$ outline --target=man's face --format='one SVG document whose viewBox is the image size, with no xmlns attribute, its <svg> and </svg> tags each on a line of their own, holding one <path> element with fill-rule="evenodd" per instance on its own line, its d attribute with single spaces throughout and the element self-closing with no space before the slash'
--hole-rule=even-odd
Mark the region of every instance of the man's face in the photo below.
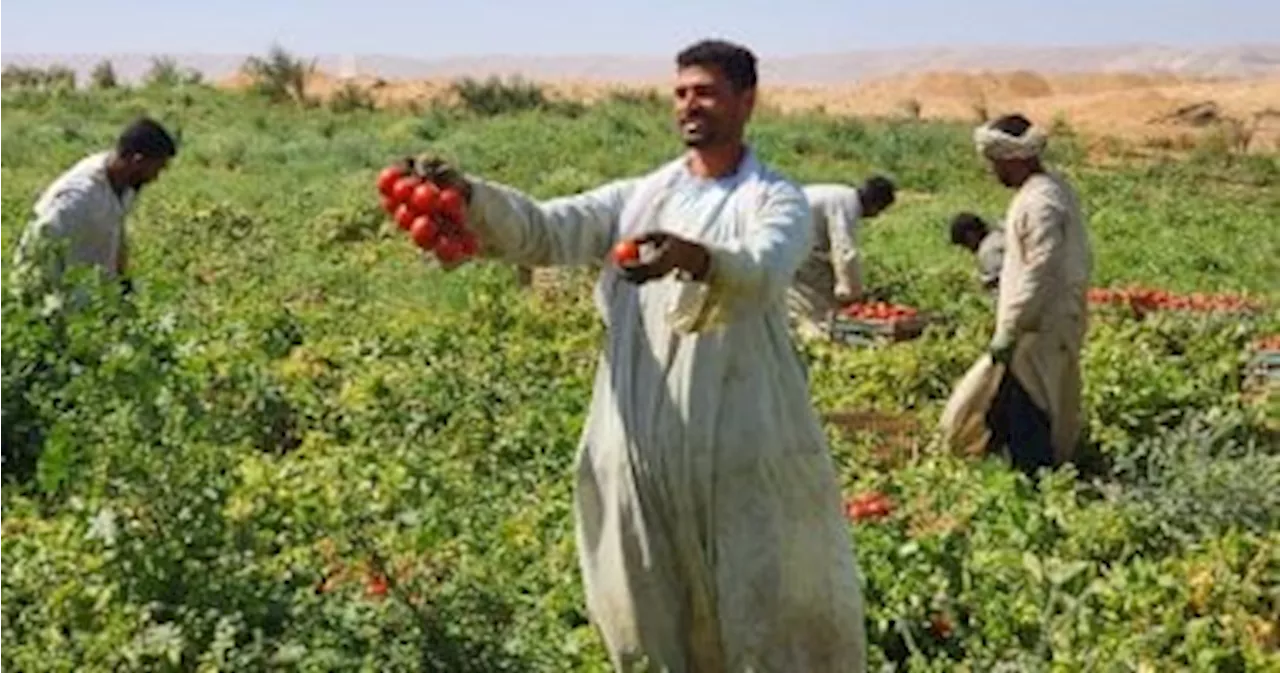
<svg viewBox="0 0 1280 673">
<path fill-rule="evenodd" d="M 682 139 L 687 147 L 696 148 L 712 147 L 739 139 L 752 110 L 754 99 L 754 90 L 735 91 L 729 80 L 716 67 L 691 66 L 678 70 L 674 94 L 677 120 Z"/>
<path fill-rule="evenodd" d="M 887 204 L 875 199 L 866 199 L 863 204 L 863 212 L 862 216 L 867 219 L 873 218 L 879 215 L 887 208 Z"/>
<path fill-rule="evenodd" d="M 130 173 L 129 182 L 132 187 L 136 189 L 156 180 L 167 165 L 170 158 L 164 157 L 149 158 L 141 155 L 134 155 L 130 161 Z"/>
<path fill-rule="evenodd" d="M 1010 188 L 1019 186 L 1022 182 L 1019 178 L 1020 174 L 1020 166 L 1019 162 L 1004 160 L 989 160 L 992 171 L 1002 185 Z"/>
</svg>

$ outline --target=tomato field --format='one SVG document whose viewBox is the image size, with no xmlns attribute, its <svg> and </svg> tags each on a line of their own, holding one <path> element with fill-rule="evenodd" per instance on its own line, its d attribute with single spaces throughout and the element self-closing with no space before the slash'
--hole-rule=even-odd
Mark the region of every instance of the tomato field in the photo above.
<svg viewBox="0 0 1280 673">
<path fill-rule="evenodd" d="M 512 268 L 474 261 L 446 272 L 396 221 L 375 186 L 390 161 L 432 149 L 468 170 L 548 198 L 655 167 L 681 150 L 666 106 L 643 96 L 619 95 L 595 104 L 335 110 L 182 84 L 175 88 L 4 92 L 2 249 L 7 266 L 38 191 L 83 155 L 107 147 L 122 124 L 144 110 L 180 132 L 180 155 L 158 182 L 145 189 L 129 222 L 134 293 L 80 279 L 93 302 L 74 312 L 63 294 L 28 303 L 4 300 L 3 666 L 7 670 L 606 671 L 604 652 L 584 613 L 572 535 L 572 467 L 601 339 L 586 269 L 566 272 L 565 291 L 548 297 L 520 289 Z M 849 533 L 863 576 L 872 671 L 1280 671 L 1280 412 L 1274 395 L 1245 384 L 1250 347 L 1280 333 L 1280 158 L 1201 149 L 1179 157 L 1094 159 L 1068 127 L 1055 125 L 1050 158 L 1074 179 L 1089 213 L 1098 290 L 1140 289 L 1120 300 L 1097 292 L 1084 359 L 1086 430 L 1080 461 L 1032 483 L 993 458 L 945 455 L 930 447 L 935 421 L 953 385 L 987 345 L 994 301 L 976 280 L 972 256 L 948 243 L 947 219 L 961 208 L 997 218 L 1010 197 L 976 157 L 965 125 L 776 114 L 765 109 L 749 130 L 762 157 L 797 180 L 859 182 L 872 171 L 890 174 L 901 189 L 898 204 L 862 227 L 863 267 L 878 301 L 930 314 L 920 337 L 879 347 L 800 345 L 818 409 L 906 419 L 899 428 L 829 422 L 828 433 L 848 497 Z"/>
</svg>

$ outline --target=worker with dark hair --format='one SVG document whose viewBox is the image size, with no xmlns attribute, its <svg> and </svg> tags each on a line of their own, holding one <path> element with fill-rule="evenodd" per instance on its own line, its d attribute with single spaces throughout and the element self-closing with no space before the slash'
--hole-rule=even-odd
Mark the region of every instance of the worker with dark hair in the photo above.
<svg viewBox="0 0 1280 673">
<path fill-rule="evenodd" d="M 975 254 L 979 279 L 985 289 L 992 290 L 997 289 L 1005 248 L 1003 227 L 997 226 L 992 228 L 978 215 L 968 212 L 962 212 L 955 215 L 950 222 L 950 235 L 952 244 L 968 249 Z"/>
<path fill-rule="evenodd" d="M 177 152 L 176 143 L 167 130 L 153 119 L 142 117 L 129 124 L 119 135 L 112 149 L 100 151 L 82 159 L 58 177 L 41 195 L 34 206 L 35 217 L 24 232 L 16 254 L 15 265 L 19 272 L 14 284 L 20 291 L 38 280 L 42 284 L 56 281 L 71 266 L 84 265 L 98 268 L 108 279 L 123 279 L 127 271 L 127 241 L 125 219 L 133 206 L 139 191 L 157 178 Z M 50 242 L 66 246 L 55 252 Z"/>
<path fill-rule="evenodd" d="M 788 307 L 791 318 L 802 337 L 820 337 L 825 333 L 824 326 L 835 311 L 861 299 L 864 293 L 858 238 L 861 220 L 875 218 L 896 201 L 895 184 L 885 176 L 875 175 L 865 180 L 861 186 L 832 183 L 807 184 L 804 189 L 813 216 L 814 232 L 812 252 L 798 271 L 788 293 Z"/>
</svg>

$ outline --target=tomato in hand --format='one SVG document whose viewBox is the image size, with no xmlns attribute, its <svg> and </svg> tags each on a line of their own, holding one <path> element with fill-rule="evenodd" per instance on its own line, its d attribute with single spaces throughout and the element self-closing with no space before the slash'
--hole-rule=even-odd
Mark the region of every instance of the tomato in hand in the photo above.
<svg viewBox="0 0 1280 673">
<path fill-rule="evenodd" d="M 420 215 L 413 219 L 410 229 L 411 238 L 421 249 L 428 250 L 432 248 L 435 243 L 438 231 L 435 223 L 429 215 Z"/>
<path fill-rule="evenodd" d="M 615 263 L 621 266 L 625 266 L 633 264 L 639 261 L 640 257 L 639 247 L 636 242 L 629 240 L 624 240 L 615 245 L 612 252 L 612 257 Z"/>
<path fill-rule="evenodd" d="M 436 185 L 430 182 L 424 182 L 416 187 L 413 191 L 409 199 L 409 204 L 416 213 L 421 214 L 430 214 L 435 207 L 440 191 Z"/>
<path fill-rule="evenodd" d="M 400 204 L 395 213 L 395 219 L 398 225 L 402 230 L 409 231 L 413 224 L 415 215 L 407 204 Z"/>
<path fill-rule="evenodd" d="M 405 171 L 401 168 L 395 165 L 384 168 L 378 175 L 376 184 L 379 192 L 384 196 L 392 196 L 394 187 L 397 181 L 405 175 Z"/>
<path fill-rule="evenodd" d="M 443 263 L 450 264 L 459 260 L 463 257 L 463 245 L 456 237 L 442 237 L 436 245 L 435 252 L 438 259 Z"/>
<path fill-rule="evenodd" d="M 423 181 L 415 176 L 406 176 L 398 179 L 394 184 L 392 191 L 392 196 L 398 203 L 405 203 L 409 200 L 417 186 Z"/>
<path fill-rule="evenodd" d="M 465 216 L 465 206 L 463 196 L 455 189 L 450 187 L 441 191 L 437 200 L 436 207 L 445 219 L 454 224 L 463 224 Z"/>
</svg>

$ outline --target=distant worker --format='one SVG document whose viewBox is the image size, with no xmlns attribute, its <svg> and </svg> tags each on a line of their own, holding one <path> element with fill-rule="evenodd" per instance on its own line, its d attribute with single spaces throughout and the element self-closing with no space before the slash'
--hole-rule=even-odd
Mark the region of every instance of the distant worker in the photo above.
<svg viewBox="0 0 1280 673">
<path fill-rule="evenodd" d="M 142 188 L 156 179 L 176 153 L 176 144 L 171 135 L 156 121 L 143 117 L 128 125 L 118 137 L 114 149 L 101 151 L 82 159 L 58 177 L 40 196 L 33 208 L 35 217 L 22 234 L 15 257 L 18 276 L 14 284 L 20 293 L 37 282 L 42 288 L 60 279 L 71 266 L 95 266 L 107 279 L 124 279 L 128 270 L 128 241 L 125 220 Z M 57 252 L 50 243 L 66 245 Z"/>
<path fill-rule="evenodd" d="M 1062 175 L 1046 170 L 1040 159 L 1048 140 L 1047 134 L 1021 115 L 1009 115 L 976 128 L 974 138 L 978 151 L 988 160 L 1001 184 L 1017 190 L 1005 217 L 1007 247 L 999 280 L 995 331 L 985 356 L 972 367 L 956 389 L 943 412 L 942 427 L 950 446 L 971 452 L 981 443 L 990 451 L 1006 449 L 1015 467 L 1031 475 L 1039 469 L 1071 461 L 1080 432 L 1082 381 L 1080 357 L 1087 326 L 1087 291 L 1092 270 L 1092 254 L 1085 220 L 1075 191 Z"/>
<path fill-rule="evenodd" d="M 868 178 L 860 187 L 829 183 L 812 184 L 805 187 L 804 192 L 809 202 L 814 224 L 813 250 L 798 271 L 788 293 L 788 304 L 791 315 L 801 335 L 817 337 L 825 333 L 824 326 L 834 312 L 861 299 L 864 293 L 858 238 L 860 220 L 874 218 L 891 206 L 896 199 L 894 182 L 879 175 Z"/>
<path fill-rule="evenodd" d="M 997 290 L 1005 249 L 1004 229 L 998 225 L 992 229 L 979 215 L 968 212 L 960 212 L 950 220 L 951 243 L 969 250 L 975 254 L 979 280 L 984 289 Z"/>
</svg>

